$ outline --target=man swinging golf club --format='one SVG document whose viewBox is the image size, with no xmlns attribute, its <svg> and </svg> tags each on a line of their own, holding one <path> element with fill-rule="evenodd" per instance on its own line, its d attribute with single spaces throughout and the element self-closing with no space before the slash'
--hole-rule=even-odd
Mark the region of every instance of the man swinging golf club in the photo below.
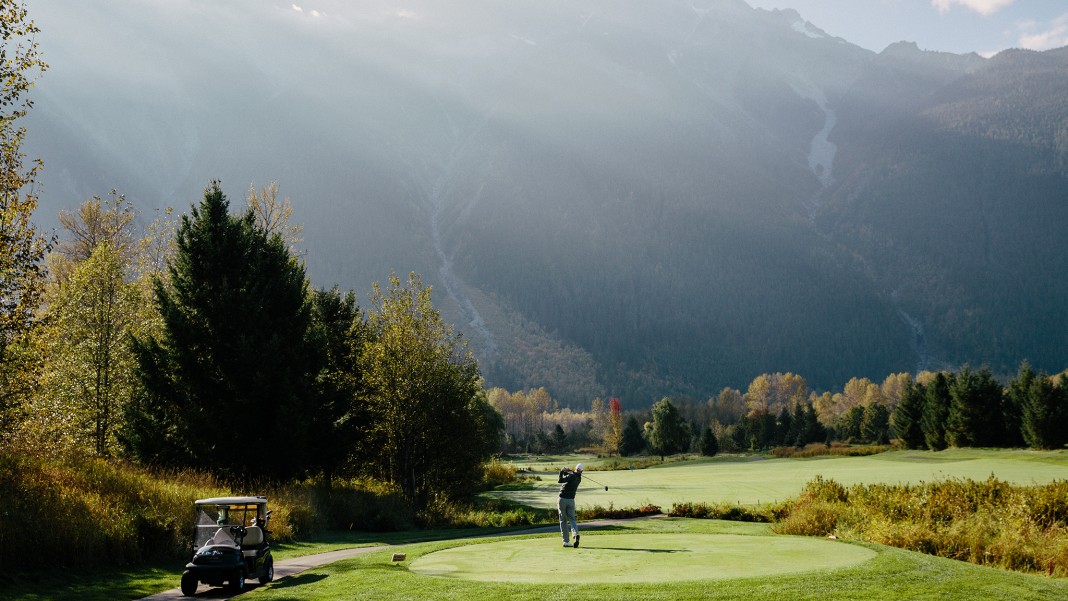
<svg viewBox="0 0 1068 601">
<path fill-rule="evenodd" d="M 560 471 L 558 482 L 561 484 L 558 501 L 560 528 L 563 539 L 563 547 L 578 547 L 580 538 L 577 525 L 575 503 L 575 495 L 582 478 L 583 466 L 580 462 L 573 471 L 569 467 L 565 467 Z M 573 535 L 574 543 L 570 541 L 569 534 Z"/>
</svg>

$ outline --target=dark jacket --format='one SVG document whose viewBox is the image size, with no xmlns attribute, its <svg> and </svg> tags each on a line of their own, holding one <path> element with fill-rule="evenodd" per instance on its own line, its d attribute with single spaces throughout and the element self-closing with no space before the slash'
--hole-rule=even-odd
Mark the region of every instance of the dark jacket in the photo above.
<svg viewBox="0 0 1068 601">
<path fill-rule="evenodd" d="M 561 485 L 559 494 L 559 498 L 574 499 L 576 494 L 577 489 L 581 480 L 581 474 L 579 473 L 565 469 L 560 472 L 558 481 Z"/>
</svg>

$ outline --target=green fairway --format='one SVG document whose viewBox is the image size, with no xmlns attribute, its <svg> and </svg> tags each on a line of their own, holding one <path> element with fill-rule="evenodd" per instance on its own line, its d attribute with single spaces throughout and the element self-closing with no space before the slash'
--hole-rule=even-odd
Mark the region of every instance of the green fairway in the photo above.
<svg viewBox="0 0 1068 601">
<path fill-rule="evenodd" d="M 590 471 L 580 488 L 577 503 L 580 508 L 594 505 L 624 507 L 654 504 L 666 511 L 678 502 L 735 503 L 749 505 L 786 500 L 799 494 L 804 484 L 819 475 L 845 485 L 876 483 L 915 483 L 956 478 L 984 480 L 993 475 L 1006 482 L 1023 485 L 1068 479 L 1068 453 L 1060 452 L 985 450 L 964 449 L 937 452 L 923 451 L 897 451 L 863 457 L 820 457 L 808 459 L 764 459 L 757 456 L 744 458 L 718 458 L 714 460 L 674 463 L 655 468 L 615 471 Z M 555 473 L 545 473 L 532 489 L 493 492 L 488 494 L 536 507 L 555 508 L 557 486 Z"/>
<path fill-rule="evenodd" d="M 877 553 L 864 547 L 816 538 L 677 533 L 673 534 L 586 534 L 579 549 L 562 548 L 557 538 L 530 540 L 509 540 L 450 548 L 425 555 L 413 562 L 410 569 L 417 574 L 482 581 L 548 583 L 564 580 L 574 583 L 643 583 L 767 576 L 855 565 L 871 559 Z"/>
</svg>

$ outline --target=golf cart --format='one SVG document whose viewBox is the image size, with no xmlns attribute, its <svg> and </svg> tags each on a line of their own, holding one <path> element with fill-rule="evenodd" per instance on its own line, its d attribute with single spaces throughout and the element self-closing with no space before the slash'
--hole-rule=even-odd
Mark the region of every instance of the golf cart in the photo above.
<svg viewBox="0 0 1068 601">
<path fill-rule="evenodd" d="M 274 576 L 273 560 L 268 539 L 267 521 L 270 517 L 265 496 L 248 497 L 224 497 L 195 500 L 196 520 L 193 544 L 194 558 L 187 564 L 181 580 L 181 592 L 188 597 L 194 595 L 200 582 L 212 586 L 223 586 L 226 582 L 234 592 L 244 590 L 246 579 L 257 578 L 262 585 L 272 581 Z"/>
</svg>

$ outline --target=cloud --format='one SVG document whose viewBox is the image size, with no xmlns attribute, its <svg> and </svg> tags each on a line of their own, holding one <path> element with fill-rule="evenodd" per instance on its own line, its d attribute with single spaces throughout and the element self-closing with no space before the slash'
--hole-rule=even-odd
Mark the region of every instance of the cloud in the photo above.
<svg viewBox="0 0 1068 601">
<path fill-rule="evenodd" d="M 291 4 L 292 10 L 293 10 L 299 13 L 304 14 L 305 12 L 304 8 L 295 4 Z M 317 10 L 311 10 L 306 13 L 313 17 L 320 17 L 324 14 Z"/>
<path fill-rule="evenodd" d="M 985 16 L 993 14 L 1002 9 L 1012 4 L 1014 0 L 931 0 L 931 4 L 941 13 L 945 13 L 951 10 L 954 5 L 958 5 L 975 11 Z"/>
<path fill-rule="evenodd" d="M 1023 21 L 1018 26 L 1020 47 L 1038 51 L 1068 46 L 1068 13 L 1065 13 L 1043 28 L 1036 21 Z"/>
</svg>

